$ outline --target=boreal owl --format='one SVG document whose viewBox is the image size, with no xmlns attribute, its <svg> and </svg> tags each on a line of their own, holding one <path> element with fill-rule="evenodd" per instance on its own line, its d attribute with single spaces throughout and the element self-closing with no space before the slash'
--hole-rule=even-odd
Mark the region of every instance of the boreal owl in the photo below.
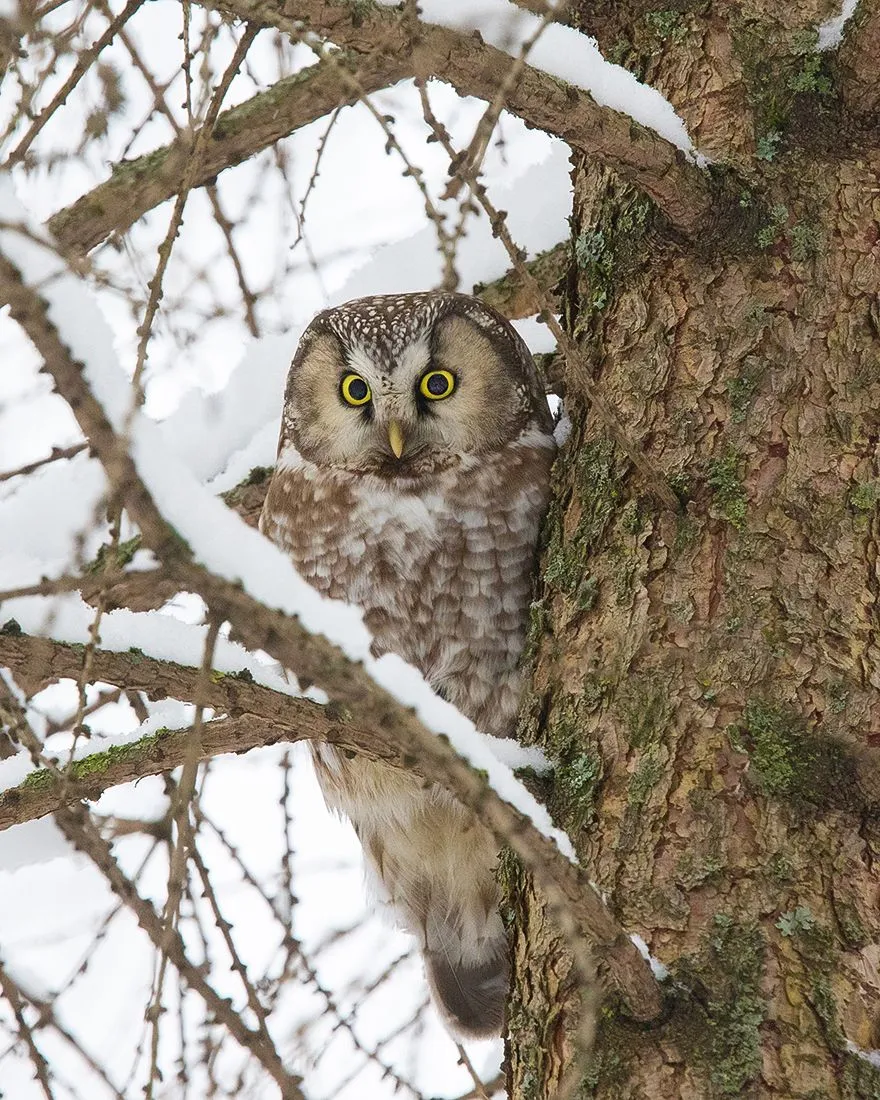
<svg viewBox="0 0 880 1100">
<path fill-rule="evenodd" d="M 548 499 L 549 474 L 555 451 L 552 418 L 529 350 L 504 317 L 472 297 L 449 293 L 416 293 L 360 299 L 320 313 L 304 332 L 289 373 L 276 466 L 261 517 L 261 530 L 291 556 L 299 573 L 325 594 L 363 607 L 377 654 L 393 651 L 417 667 L 435 690 L 490 735 L 511 736 L 521 693 L 521 660 L 538 536 Z M 316 770 L 327 804 L 350 818 L 362 845 L 369 871 L 404 927 L 418 938 L 433 995 L 450 1030 L 464 1037 L 486 1037 L 501 1032 L 510 972 L 494 874 L 499 848 L 488 830 L 448 793 L 386 764 L 346 756 L 323 744 L 312 751 Z"/>
</svg>

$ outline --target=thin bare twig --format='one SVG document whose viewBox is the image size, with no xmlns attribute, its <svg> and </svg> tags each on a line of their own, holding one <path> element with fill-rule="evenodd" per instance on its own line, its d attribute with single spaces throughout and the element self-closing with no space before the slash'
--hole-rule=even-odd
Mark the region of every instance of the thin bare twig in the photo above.
<svg viewBox="0 0 880 1100">
<path fill-rule="evenodd" d="M 9 1004 L 15 1018 L 19 1035 L 27 1050 L 36 1078 L 45 1097 L 49 1100 L 54 1100 L 54 1094 L 50 1083 L 48 1063 L 37 1045 L 33 1032 L 24 1015 L 24 999 L 17 985 L 0 962 L 0 991 Z"/>
<path fill-rule="evenodd" d="M 459 1043 L 457 1046 L 460 1064 L 464 1066 L 471 1078 L 474 1084 L 474 1089 L 472 1095 L 482 1100 L 489 1100 L 489 1095 L 486 1090 L 486 1086 L 477 1073 L 464 1047 Z"/>
<path fill-rule="evenodd" d="M 38 1014 L 38 1028 L 50 1027 L 72 1048 L 117 1100 L 125 1100 L 124 1096 L 109 1078 L 103 1066 L 89 1053 L 64 1024 L 58 1018 L 49 999 L 38 996 L 24 987 L 21 982 L 14 979 L 0 966 L 0 987 L 10 1000 L 9 992 L 20 1001 L 29 1003 Z M 56 989 L 52 1000 L 57 1000 L 62 991 Z"/>
<path fill-rule="evenodd" d="M 70 459 L 88 448 L 86 441 L 65 448 L 53 447 L 51 453 L 47 457 L 32 462 L 9 471 L 0 472 L 0 482 L 12 479 L 12 478 L 29 474 L 44 466 L 60 460 Z"/>
<path fill-rule="evenodd" d="M 250 288 L 244 271 L 244 267 L 233 237 L 234 226 L 224 211 L 216 185 L 210 182 L 206 187 L 206 192 L 210 202 L 215 221 L 222 233 L 227 246 L 227 250 L 234 269 L 242 300 L 245 323 L 251 336 L 258 338 L 260 334 L 255 312 L 256 296 Z"/>
<path fill-rule="evenodd" d="M 155 946 L 166 953 L 188 986 L 200 996 L 216 1019 L 220 1021 L 241 1046 L 250 1052 L 278 1085 L 283 1100 L 304 1100 L 300 1078 L 287 1072 L 274 1045 L 266 1042 L 261 1034 L 247 1027 L 227 999 L 218 994 L 199 968 L 190 962 L 184 942 L 176 930 L 170 933 L 149 901 L 141 896 L 133 882 L 123 873 L 113 856 L 109 845 L 102 837 L 82 805 L 61 807 L 55 814 L 56 823 L 69 841 L 92 861 L 105 878 L 113 892 L 125 903 Z"/>
<path fill-rule="evenodd" d="M 23 136 L 14 150 L 10 152 L 6 162 L 7 169 L 22 161 L 33 142 L 47 123 L 62 105 L 96 59 L 143 4 L 145 0 L 129 0 L 121 12 L 109 23 L 104 32 L 93 45 L 79 52 L 77 62 L 69 76 L 58 90 L 49 104 L 40 113 Z"/>
<path fill-rule="evenodd" d="M 316 185 L 320 170 L 321 163 L 332 131 L 341 114 L 341 107 L 332 113 L 327 126 L 319 141 L 314 162 L 311 173 L 301 200 L 296 218 L 298 229 L 297 236 L 290 248 L 295 248 L 304 238 L 304 233 L 306 210 L 309 199 Z M 369 94 L 370 89 L 365 89 Z"/>
<path fill-rule="evenodd" d="M 358 96 L 341 85 L 336 68 L 319 63 L 282 80 L 269 89 L 220 114 L 213 129 L 202 127 L 196 131 L 195 140 L 202 140 L 202 156 L 198 171 L 192 173 L 191 189 L 213 181 L 220 171 L 233 167 L 275 144 L 283 138 L 343 105 L 357 101 Z M 193 138 L 187 135 L 166 146 L 137 159 L 115 165 L 111 178 L 53 216 L 47 224 L 50 230 L 66 251 L 87 252 L 113 232 L 123 232 L 149 210 L 176 195 L 189 165 L 188 158 Z M 402 58 L 377 57 L 364 59 L 357 76 L 364 90 L 374 91 L 401 78 L 406 72 Z M 336 55 L 338 64 L 351 65 L 350 57 Z"/>
<path fill-rule="evenodd" d="M 468 176 L 475 178 L 479 175 L 491 138 L 501 114 L 507 104 L 508 97 L 520 79 L 527 63 L 528 55 L 546 30 L 568 6 L 568 0 L 559 5 L 559 13 L 550 4 L 540 20 L 535 30 L 523 43 L 518 54 L 497 87 L 494 95 L 480 119 L 469 144 L 450 165 L 450 182 L 443 197 L 455 197 Z"/>
<path fill-rule="evenodd" d="M 174 206 L 166 235 L 158 250 L 159 260 L 149 287 L 149 296 L 143 321 L 139 330 L 139 340 L 136 363 L 132 384 L 139 399 L 141 395 L 141 379 L 146 360 L 147 348 L 156 314 L 161 300 L 163 279 L 169 263 L 174 242 L 179 232 L 186 203 L 204 159 L 204 146 L 215 125 L 225 96 L 260 28 L 255 25 L 248 25 L 238 43 L 231 60 L 212 95 L 203 126 L 194 136 L 187 160 L 187 166 Z M 188 5 L 184 4 L 184 12 L 188 12 Z M 188 93 L 187 104 L 191 100 Z"/>
</svg>

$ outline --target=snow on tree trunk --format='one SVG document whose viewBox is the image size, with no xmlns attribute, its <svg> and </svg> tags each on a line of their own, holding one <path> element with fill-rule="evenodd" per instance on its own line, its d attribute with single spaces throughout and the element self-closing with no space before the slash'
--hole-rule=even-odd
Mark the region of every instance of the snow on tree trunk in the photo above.
<svg viewBox="0 0 880 1100">
<path fill-rule="evenodd" d="M 814 52 L 816 26 L 830 15 L 826 4 L 800 0 L 783 5 L 678 4 L 696 12 L 646 11 L 643 4 L 583 6 L 581 24 L 609 54 L 669 96 L 701 150 L 731 166 L 742 182 L 743 234 L 684 243 L 673 239 L 645 200 L 595 163 L 575 162 L 574 269 L 567 288 L 566 321 L 631 435 L 681 496 L 678 516 L 659 506 L 570 387 L 566 404 L 574 426 L 558 463 L 530 649 L 535 685 L 523 708 L 521 736 L 545 747 L 557 763 L 545 796 L 624 928 L 641 936 L 669 970 L 667 1016 L 651 1029 L 629 1022 L 621 1005 L 605 1000 L 579 1098 L 880 1097 L 880 1071 L 859 1053 L 880 1047 L 880 656 L 877 609 L 880 478 L 880 158 L 876 134 L 842 111 L 831 61 Z M 564 951 L 527 876 L 513 870 L 508 877 L 516 965 L 508 1047 L 510 1100 L 552 1098 L 573 1060 L 579 1004 Z"/>
</svg>

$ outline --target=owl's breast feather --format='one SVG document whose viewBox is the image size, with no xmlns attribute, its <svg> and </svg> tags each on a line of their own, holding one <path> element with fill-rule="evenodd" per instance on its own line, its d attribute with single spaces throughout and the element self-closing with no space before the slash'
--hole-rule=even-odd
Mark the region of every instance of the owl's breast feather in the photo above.
<svg viewBox="0 0 880 1100">
<path fill-rule="evenodd" d="M 285 455 L 272 480 L 260 524 L 265 534 L 287 551 L 304 578 L 329 596 L 362 606 L 378 652 L 395 652 L 408 661 L 486 732 L 509 733 L 519 699 L 518 663 L 525 635 L 538 535 L 547 504 L 554 444 L 547 434 L 535 431 L 494 454 L 462 463 L 429 479 L 398 484 L 389 479 L 318 467 Z"/>
</svg>

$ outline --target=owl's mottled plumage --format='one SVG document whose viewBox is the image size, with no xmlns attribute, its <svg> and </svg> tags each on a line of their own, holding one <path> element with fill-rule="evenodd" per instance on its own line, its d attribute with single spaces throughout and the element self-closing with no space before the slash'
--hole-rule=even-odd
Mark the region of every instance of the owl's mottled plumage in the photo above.
<svg viewBox="0 0 880 1100">
<path fill-rule="evenodd" d="M 431 685 L 487 733 L 508 737 L 513 729 L 521 688 L 518 664 L 524 640 L 537 538 L 547 502 L 549 473 L 555 451 L 549 410 L 528 349 L 506 320 L 474 298 L 455 294 L 427 293 L 361 299 L 318 314 L 302 337 L 289 374 L 277 464 L 260 521 L 263 531 L 290 554 L 301 575 L 327 595 L 361 605 L 378 653 L 394 651 L 419 668 Z M 507 952 L 493 871 L 498 845 L 473 815 L 439 787 L 427 788 L 403 771 L 319 746 L 313 756 L 326 802 L 352 819 L 374 877 L 405 927 L 419 938 L 432 990 L 449 1025 L 461 1035 L 496 1035 L 502 1027 L 508 980 Z M 420 396 L 419 383 L 427 371 L 447 371 L 454 377 L 454 392 L 440 401 Z M 370 401 L 353 408 L 342 397 L 342 380 L 352 372 L 369 384 Z"/>
</svg>

